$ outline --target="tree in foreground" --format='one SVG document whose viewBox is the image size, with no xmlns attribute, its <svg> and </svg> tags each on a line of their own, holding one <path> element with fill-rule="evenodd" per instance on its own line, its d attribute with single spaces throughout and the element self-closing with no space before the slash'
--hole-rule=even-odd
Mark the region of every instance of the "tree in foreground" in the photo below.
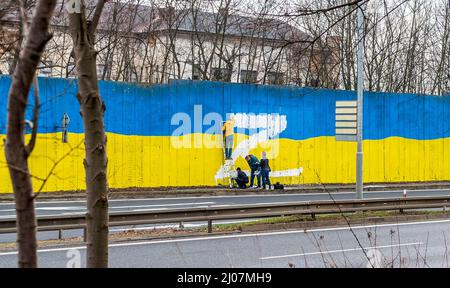
<svg viewBox="0 0 450 288">
<path fill-rule="evenodd" d="M 69 17 L 70 32 L 73 42 L 73 54 L 76 64 L 78 79 L 78 91 L 77 98 L 79 102 L 84 127 L 85 141 L 85 158 L 84 162 L 86 177 L 87 209 L 86 219 L 87 237 L 87 268 L 106 268 L 108 264 L 108 196 L 106 138 L 104 123 L 105 106 L 99 93 L 96 58 L 97 52 L 94 47 L 95 39 L 95 33 L 106 0 L 98 0 L 93 16 L 89 23 L 86 16 L 86 6 L 83 0 L 74 0 L 71 7 L 66 7 Z"/>
<path fill-rule="evenodd" d="M 6 156 L 15 197 L 17 223 L 18 265 L 22 268 L 37 268 L 37 257 L 36 220 L 34 202 L 34 195 L 28 163 L 28 159 L 35 145 L 37 130 L 37 119 L 39 104 L 37 81 L 35 81 L 35 106 L 33 120 L 33 126 L 31 140 L 25 145 L 25 113 L 28 101 L 28 93 L 35 77 L 35 73 L 46 45 L 51 38 L 49 31 L 50 22 L 57 0 L 38 0 L 35 12 L 26 36 L 26 41 L 21 50 L 19 62 L 15 69 L 9 93 L 7 129 L 7 134 L 5 146 Z M 25 24 L 25 14 L 21 13 Z"/>
</svg>

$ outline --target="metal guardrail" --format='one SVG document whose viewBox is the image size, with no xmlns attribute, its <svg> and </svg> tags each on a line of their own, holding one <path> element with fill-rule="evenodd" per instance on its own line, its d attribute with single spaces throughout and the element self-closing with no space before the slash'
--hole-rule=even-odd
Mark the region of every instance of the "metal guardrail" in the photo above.
<svg viewBox="0 0 450 288">
<path fill-rule="evenodd" d="M 193 221 L 208 221 L 208 232 L 212 232 L 212 221 L 223 220 L 257 218 L 286 216 L 293 215 L 310 215 L 327 214 L 384 211 L 393 211 L 398 210 L 402 212 L 405 210 L 441 208 L 445 209 L 450 206 L 450 197 L 413 197 L 411 198 L 373 199 L 361 200 L 354 200 L 291 202 L 268 204 L 259 204 L 224 206 L 216 206 L 196 208 L 153 211 L 111 213 L 109 216 L 109 226 L 129 226 L 151 224 L 175 223 Z M 77 215 L 45 216 L 37 218 L 38 227 L 38 231 L 52 231 L 74 229 L 85 229 L 85 217 L 82 213 Z M 0 233 L 16 233 L 16 219 L 0 219 Z"/>
</svg>

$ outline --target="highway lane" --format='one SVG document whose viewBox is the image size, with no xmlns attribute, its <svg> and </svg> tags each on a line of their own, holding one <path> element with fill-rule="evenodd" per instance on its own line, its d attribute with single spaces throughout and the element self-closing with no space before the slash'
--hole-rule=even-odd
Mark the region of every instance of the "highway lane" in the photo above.
<svg viewBox="0 0 450 288">
<path fill-rule="evenodd" d="M 354 226 L 352 231 L 347 227 L 316 229 L 308 231 L 289 231 L 188 238 L 134 242 L 114 243 L 110 245 L 110 267 L 216 267 L 220 268 L 233 267 L 239 268 L 248 267 L 361 267 L 381 266 L 408 267 L 448 267 L 450 254 L 447 248 L 449 243 L 450 220 L 359 226 Z M 85 266 L 85 246 L 39 250 L 39 267 L 65 267 L 69 264 L 74 264 L 73 260 L 80 259 L 81 268 Z M 15 267 L 17 256 L 16 252 L 0 252 L 0 267 Z"/>
<path fill-rule="evenodd" d="M 335 200 L 354 199 L 354 192 L 337 192 L 330 195 L 323 193 L 286 194 L 264 195 L 219 196 L 196 197 L 164 198 L 138 199 L 124 199 L 110 200 L 110 212 L 157 210 L 162 210 L 178 208 L 183 208 L 225 206 L 264 203 L 272 203 L 304 201 L 331 200 L 332 196 Z M 84 201 L 43 201 L 36 203 L 36 209 L 38 216 L 57 215 L 84 214 L 86 210 Z M 427 196 L 450 196 L 450 189 L 436 189 L 434 190 L 422 190 L 408 191 L 408 197 Z M 113 227 L 110 231 L 114 233 L 120 232 L 132 228 L 136 230 L 148 229 L 147 230 L 171 227 L 177 227 L 178 224 L 169 224 L 143 225 L 135 227 Z M 364 198 L 390 198 L 403 196 L 403 191 L 397 190 L 392 191 L 366 192 Z M 15 208 L 14 203 L 0 203 L 0 219 L 10 219 L 15 217 Z M 38 232 L 38 239 L 43 240 L 58 239 L 59 236 L 58 231 Z M 16 234 L 0 234 L 0 243 L 16 242 Z M 62 231 L 62 238 L 82 236 L 82 230 L 69 230 L 67 231 Z M 185 223 L 185 227 L 196 227 L 205 226 L 206 222 L 197 222 L 193 223 Z M 243 221 L 221 221 L 226 223 Z M 215 224 L 222 223 L 217 221 Z"/>
<path fill-rule="evenodd" d="M 209 207 L 250 204 L 275 203 L 301 201 L 331 200 L 330 195 L 326 193 L 281 194 L 269 195 L 215 196 L 199 197 L 163 198 L 139 199 L 120 199 L 110 200 L 110 212 L 137 211 L 163 210 L 177 208 Z M 36 210 L 38 216 L 51 215 L 64 215 L 85 213 L 85 201 L 49 201 L 47 202 L 36 202 Z M 450 196 L 450 189 L 436 189 L 434 190 L 424 190 L 408 191 L 408 197 L 429 196 Z M 382 198 L 394 198 L 403 196 L 403 191 L 365 192 L 365 199 Z M 11 218 L 15 217 L 15 208 L 14 203 L 0 203 L 0 219 Z M 355 199 L 355 192 L 337 192 L 330 194 L 334 199 L 339 200 Z"/>
</svg>

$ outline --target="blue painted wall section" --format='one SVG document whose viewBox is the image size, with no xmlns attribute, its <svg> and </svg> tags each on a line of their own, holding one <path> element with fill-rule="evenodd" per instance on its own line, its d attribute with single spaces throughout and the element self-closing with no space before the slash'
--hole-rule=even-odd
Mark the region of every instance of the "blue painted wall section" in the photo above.
<svg viewBox="0 0 450 288">
<path fill-rule="evenodd" d="M 348 183 L 353 181 L 354 143 L 343 143 L 334 141 L 335 129 L 335 101 L 356 100 L 356 92 L 348 91 L 214 82 L 177 80 L 166 85 L 144 86 L 122 83 L 100 81 L 100 91 L 106 105 L 105 122 L 107 132 L 116 136 L 109 144 L 110 160 L 121 158 L 116 164 L 118 168 L 126 162 L 128 169 L 139 169 L 131 165 L 145 167 L 155 161 L 171 161 L 175 156 L 179 164 L 171 164 L 164 168 L 158 179 L 146 182 L 145 175 L 136 176 L 140 182 L 133 183 L 134 176 L 124 181 L 118 179 L 111 181 L 112 187 L 141 186 L 165 186 L 214 185 L 214 171 L 210 173 L 207 166 L 192 166 L 196 159 L 214 159 L 213 170 L 217 170 L 222 161 L 221 149 L 200 151 L 189 150 L 175 151 L 167 142 L 177 126 L 171 125 L 171 117 L 178 112 L 185 112 L 194 120 L 194 105 L 201 105 L 203 115 L 213 112 L 218 113 L 225 119 L 227 113 L 252 113 L 256 114 L 275 113 L 286 116 L 287 126 L 277 137 L 282 140 L 283 151 L 279 158 L 271 159 L 281 170 L 302 167 L 306 170 L 300 177 L 280 178 L 291 184 L 313 183 L 318 181 L 313 172 L 308 176 L 307 169 L 316 169 L 324 175 L 325 182 Z M 364 138 L 368 157 L 372 162 L 381 157 L 387 158 L 375 165 L 378 172 L 369 172 L 366 181 L 375 182 L 398 181 L 429 181 L 449 179 L 450 169 L 444 161 L 450 162 L 446 151 L 450 134 L 450 95 L 442 96 L 384 93 L 365 93 L 364 106 Z M 39 78 L 41 105 L 38 133 L 41 137 L 58 133 L 62 115 L 67 112 L 71 120 L 69 130 L 72 139 L 82 136 L 83 128 L 76 97 L 77 85 L 76 80 Z M 7 96 L 11 80 L 9 76 L 0 76 L 0 136 L 6 133 Z M 78 175 L 74 181 L 58 186 L 57 179 L 50 190 L 60 188 L 64 190 L 83 189 L 83 175 Z M 193 173 L 204 173 L 199 177 L 191 175 L 178 183 L 172 176 L 181 169 L 189 170 Z M 127 141 L 145 144 L 135 144 L 134 161 L 127 160 L 126 150 L 116 149 L 119 142 L 130 150 L 134 148 Z M 46 145 L 45 153 L 50 153 L 51 149 L 64 149 L 57 143 L 49 144 L 42 140 L 39 145 Z M 342 155 L 342 159 L 331 165 L 325 157 L 328 153 Z M 204 134 L 209 127 L 192 125 L 194 133 Z M 31 102 L 27 110 L 27 119 L 31 119 L 33 97 L 29 97 Z M 181 167 L 182 157 L 189 159 L 189 165 Z M 405 160 L 388 160 L 400 153 Z M 259 131 L 244 129 L 248 137 Z M 410 161 L 409 168 L 400 167 L 402 161 Z M 0 191 L 11 189 L 8 183 L 0 187 Z M 422 161 L 430 161 L 430 167 L 422 166 Z M 49 166 L 40 160 L 36 167 Z M 3 167 L 0 176 L 4 177 L 7 173 Z M 241 158 L 239 164 L 245 165 Z M 340 170 L 348 171 L 342 175 Z"/>
</svg>

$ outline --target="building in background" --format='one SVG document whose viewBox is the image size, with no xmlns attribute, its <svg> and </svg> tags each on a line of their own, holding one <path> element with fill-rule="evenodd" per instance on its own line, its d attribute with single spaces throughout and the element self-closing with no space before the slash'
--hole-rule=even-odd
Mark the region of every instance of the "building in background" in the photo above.
<svg viewBox="0 0 450 288">
<path fill-rule="evenodd" d="M 165 83 L 172 79 L 208 80 L 229 82 L 322 87 L 336 88 L 338 69 L 334 58 L 330 56 L 337 47 L 328 45 L 328 39 L 314 39 L 306 33 L 282 21 L 262 15 L 248 16 L 237 15 L 226 9 L 221 9 L 215 13 L 203 11 L 197 7 L 172 7 L 160 8 L 142 5 L 134 5 L 119 3 L 107 3 L 100 22 L 96 48 L 99 52 L 97 60 L 98 65 L 97 70 L 98 78 L 103 80 L 146 83 L 144 84 Z M 39 70 L 39 76 L 69 78 L 76 76 L 73 59 L 70 55 L 72 50 L 72 40 L 69 35 L 67 15 L 61 5 L 57 10 L 52 22 L 53 38 L 48 45 Z M 20 29 L 20 19 L 14 10 L 1 17 L 1 30 L 11 31 L 9 36 L 1 39 L 14 39 Z M 16 57 L 12 45 L 6 49 L 0 46 L 0 70 L 4 74 L 11 73 Z"/>
</svg>

